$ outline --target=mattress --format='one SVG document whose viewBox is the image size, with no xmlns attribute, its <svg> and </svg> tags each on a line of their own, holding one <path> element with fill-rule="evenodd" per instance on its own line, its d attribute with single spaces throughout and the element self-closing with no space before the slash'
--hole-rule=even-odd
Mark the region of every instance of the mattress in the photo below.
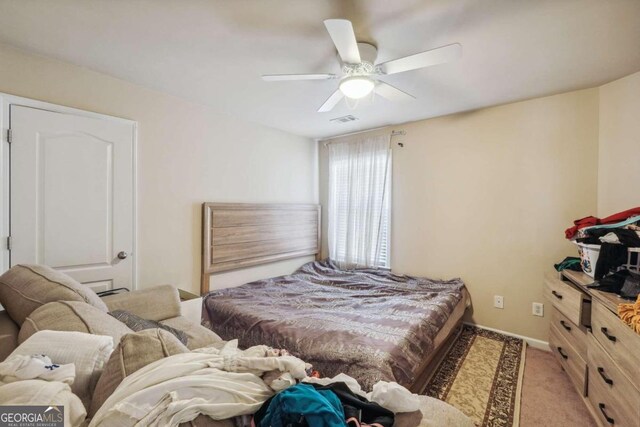
<svg viewBox="0 0 640 427">
<path fill-rule="evenodd" d="M 240 346 L 245 347 L 262 344 L 283 349 L 313 365 L 325 377 L 331 377 L 339 373 L 346 373 L 359 381 L 363 388 L 369 390 L 378 380 L 393 381 L 408 387 L 414 382 L 424 359 L 434 350 L 434 339 L 463 297 L 464 285 L 460 279 L 443 281 L 395 274 L 382 270 L 362 269 L 344 271 L 330 261 L 314 261 L 306 264 L 290 275 L 256 281 L 237 287 L 210 292 L 204 299 L 204 324 L 226 340 L 238 338 Z"/>
</svg>

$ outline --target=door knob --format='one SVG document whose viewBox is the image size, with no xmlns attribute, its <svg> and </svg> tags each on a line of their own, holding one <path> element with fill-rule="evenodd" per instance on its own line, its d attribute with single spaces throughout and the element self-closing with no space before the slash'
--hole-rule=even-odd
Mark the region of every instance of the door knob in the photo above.
<svg viewBox="0 0 640 427">
<path fill-rule="evenodd" d="M 122 251 L 117 254 L 117 257 L 122 260 L 126 259 L 128 256 L 127 252 L 123 251 Z"/>
</svg>

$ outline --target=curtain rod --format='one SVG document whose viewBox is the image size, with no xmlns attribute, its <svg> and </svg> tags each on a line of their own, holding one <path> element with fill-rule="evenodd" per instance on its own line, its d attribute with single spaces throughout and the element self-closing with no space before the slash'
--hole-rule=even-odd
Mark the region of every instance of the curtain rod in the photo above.
<svg viewBox="0 0 640 427">
<path fill-rule="evenodd" d="M 319 142 L 325 142 L 325 146 L 328 141 L 335 139 L 340 138 L 357 135 L 359 134 L 371 132 L 383 129 L 388 128 L 388 126 L 381 127 L 354 132 L 330 137 L 323 138 L 316 140 Z M 402 130 L 391 130 L 391 137 L 403 135 L 406 135 L 406 131 Z"/>
</svg>

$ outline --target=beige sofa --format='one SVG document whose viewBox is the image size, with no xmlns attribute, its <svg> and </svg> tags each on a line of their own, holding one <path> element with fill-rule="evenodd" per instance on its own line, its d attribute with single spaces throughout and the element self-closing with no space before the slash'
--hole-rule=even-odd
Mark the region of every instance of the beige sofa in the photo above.
<svg viewBox="0 0 640 427">
<path fill-rule="evenodd" d="M 48 267 L 36 265 L 17 265 L 0 276 L 0 302 L 6 311 L 0 311 L 0 361 L 4 360 L 21 344 L 38 331 L 45 330 L 82 332 L 113 337 L 115 351 L 112 356 L 128 359 L 110 364 L 123 368 L 123 372 L 109 372 L 104 379 L 109 384 L 103 384 L 91 391 L 89 396 L 80 396 L 89 414 L 93 414 L 97 408 L 108 396 L 127 373 L 128 368 L 136 369 L 160 358 L 176 353 L 222 343 L 220 337 L 210 330 L 183 317 L 178 290 L 174 286 L 166 285 L 99 298 L 91 289 Z M 116 310 L 124 310 L 146 320 L 155 321 L 183 332 L 187 339 L 186 347 L 168 332 L 157 329 L 136 332 L 107 313 Z M 227 424 L 206 422 L 207 425 L 225 425 Z M 195 424 L 203 424 L 200 416 Z"/>
</svg>

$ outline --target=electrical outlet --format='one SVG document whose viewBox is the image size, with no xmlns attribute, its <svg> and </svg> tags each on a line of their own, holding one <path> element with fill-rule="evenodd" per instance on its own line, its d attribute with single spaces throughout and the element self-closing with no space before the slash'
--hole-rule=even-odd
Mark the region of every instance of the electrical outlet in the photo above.
<svg viewBox="0 0 640 427">
<path fill-rule="evenodd" d="M 543 317 L 544 315 L 544 304 L 542 303 L 533 302 L 532 305 L 532 313 L 534 316 L 538 316 Z"/>
<path fill-rule="evenodd" d="M 502 309 L 504 308 L 504 304 L 503 297 L 504 296 L 496 295 L 494 297 L 494 307 L 497 308 Z"/>
</svg>

